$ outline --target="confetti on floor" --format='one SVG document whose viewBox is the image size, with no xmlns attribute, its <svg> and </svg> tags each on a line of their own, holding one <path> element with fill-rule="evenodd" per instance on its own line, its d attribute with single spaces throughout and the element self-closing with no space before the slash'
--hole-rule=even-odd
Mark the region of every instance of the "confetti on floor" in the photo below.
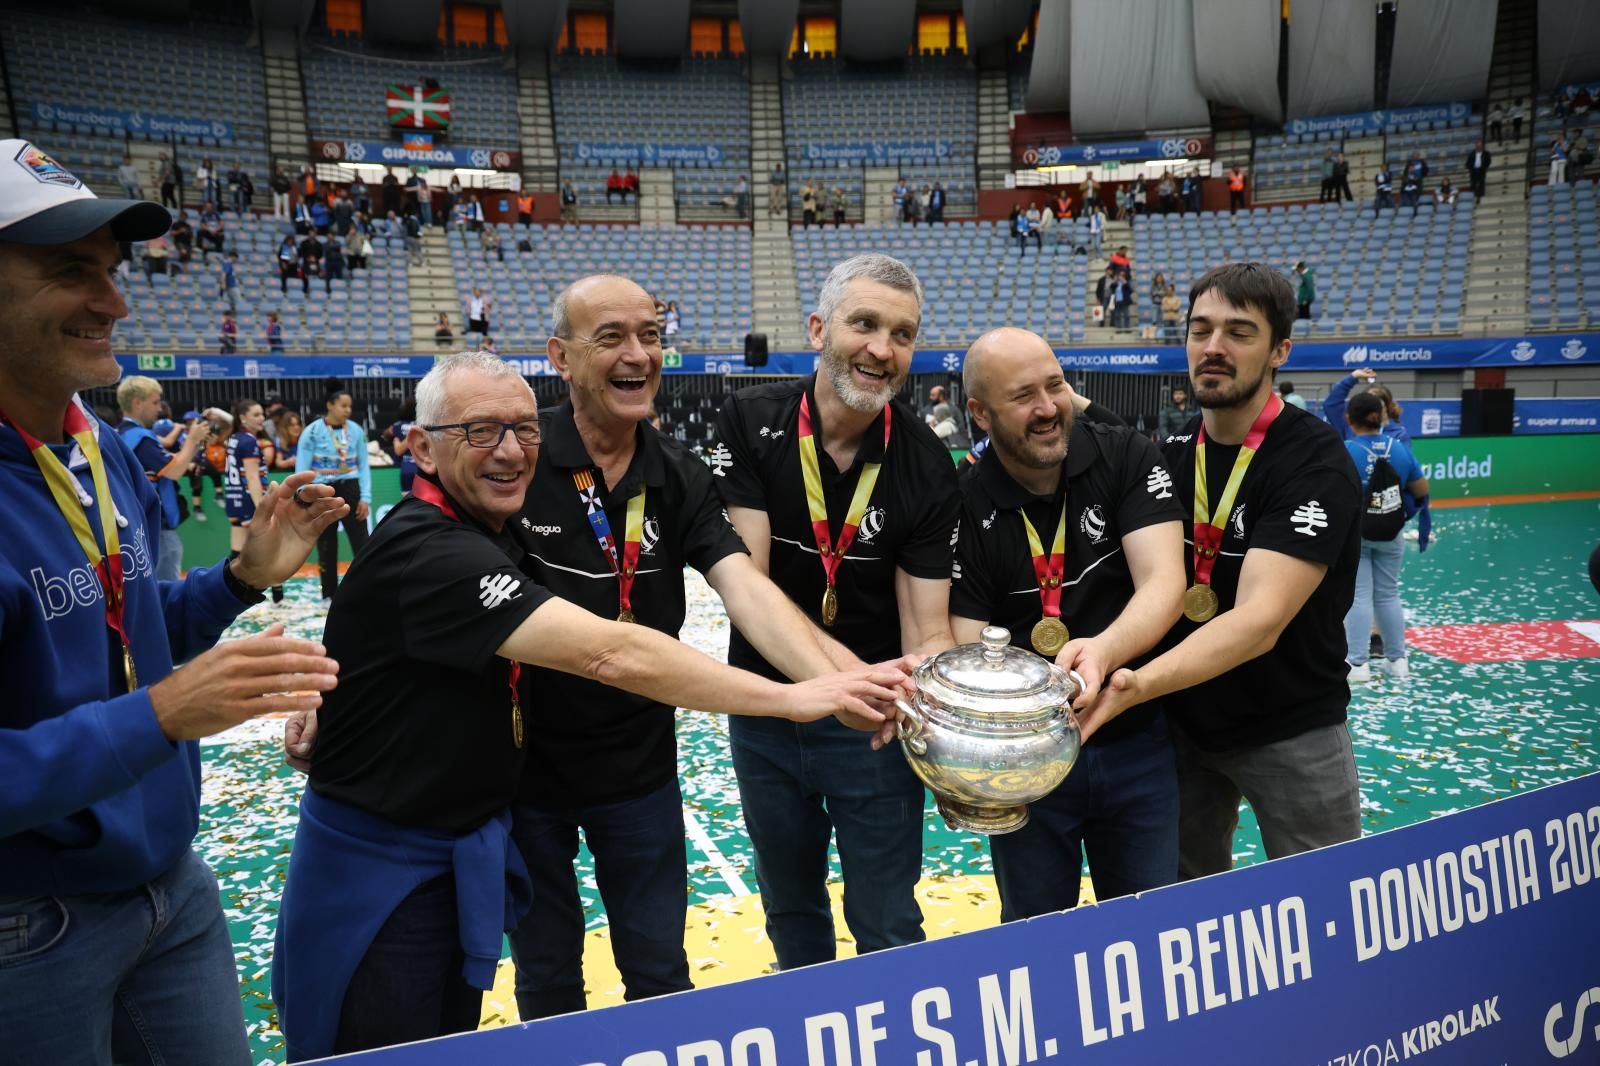
<svg viewBox="0 0 1600 1066">
<path fill-rule="evenodd" d="M 1452 509 L 1436 516 L 1434 545 L 1423 555 L 1409 542 L 1401 580 L 1413 645 L 1409 681 L 1379 676 L 1351 696 L 1350 720 L 1362 785 L 1363 825 L 1370 834 L 1600 770 L 1600 657 L 1574 650 L 1598 643 L 1583 621 L 1597 614 L 1584 563 L 1600 535 L 1600 508 L 1593 500 Z M 277 903 L 285 875 L 303 781 L 280 758 L 282 722 L 258 720 L 205 744 L 202 825 L 197 847 L 219 876 L 238 961 L 245 1015 L 257 1063 L 280 1063 L 284 1052 L 268 990 Z M 679 764 L 690 834 L 686 852 L 691 887 L 686 939 L 693 980 L 702 986 L 758 976 L 770 968 L 754 874 L 722 720 L 708 715 L 679 714 Z M 930 939 L 985 927 L 997 920 L 998 905 L 986 846 L 981 838 L 949 831 L 929 801 L 925 823 L 922 901 Z M 621 992 L 588 854 L 581 852 L 579 882 L 589 929 L 584 969 L 591 1007 L 621 1002 Z M 229 635 L 245 635 L 280 621 L 295 635 L 320 638 L 324 618 L 314 577 L 291 581 L 285 604 L 262 604 L 241 618 Z M 689 616 L 682 638 L 710 655 L 725 656 L 730 626 L 715 594 L 693 573 L 687 576 Z M 509 965 L 503 962 L 496 989 L 485 997 L 484 1025 L 516 1021 Z M 1246 805 L 1234 852 L 1239 863 L 1261 861 L 1259 833 Z M 1457 627 L 1484 627 L 1485 633 L 1438 643 Z M 842 918 L 837 918 L 843 955 L 852 950 Z"/>
</svg>

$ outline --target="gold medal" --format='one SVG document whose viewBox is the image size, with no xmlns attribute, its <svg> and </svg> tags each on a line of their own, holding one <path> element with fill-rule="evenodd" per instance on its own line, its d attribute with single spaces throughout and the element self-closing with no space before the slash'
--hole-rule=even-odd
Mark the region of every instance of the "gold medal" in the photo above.
<svg viewBox="0 0 1600 1066">
<path fill-rule="evenodd" d="M 823 624 L 828 627 L 832 627 L 836 620 L 838 612 L 838 598 L 834 587 L 830 584 L 826 589 L 822 601 L 821 616 Z"/>
<path fill-rule="evenodd" d="M 636 621 L 634 613 L 630 609 L 624 608 L 620 612 L 617 618 L 618 622 L 626 624 L 632 624 Z"/>
<path fill-rule="evenodd" d="M 1219 607 L 1219 601 L 1216 592 L 1208 585 L 1198 583 L 1186 589 L 1183 599 L 1183 613 L 1189 620 L 1199 623 L 1206 622 L 1215 616 Z"/>
<path fill-rule="evenodd" d="M 1033 626 L 1031 633 L 1031 641 L 1034 648 L 1039 654 L 1053 659 L 1062 649 L 1069 640 L 1068 629 L 1058 616 L 1044 616 Z"/>
<path fill-rule="evenodd" d="M 513 738 L 515 746 L 520 750 L 524 744 L 524 735 L 523 720 L 520 708 L 520 702 L 513 697 L 512 706 L 512 716 Z"/>
<path fill-rule="evenodd" d="M 130 647 L 124 643 L 123 654 L 123 663 L 128 692 L 134 692 L 138 686 L 135 666 Z"/>
</svg>

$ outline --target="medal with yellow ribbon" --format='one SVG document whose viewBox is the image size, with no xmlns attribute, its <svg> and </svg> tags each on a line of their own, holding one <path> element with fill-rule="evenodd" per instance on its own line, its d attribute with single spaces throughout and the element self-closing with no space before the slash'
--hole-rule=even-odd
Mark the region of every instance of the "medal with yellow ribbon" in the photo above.
<svg viewBox="0 0 1600 1066">
<path fill-rule="evenodd" d="M 1023 509 L 1018 511 L 1025 527 L 1034 570 L 1039 586 L 1043 616 L 1034 626 L 1030 635 L 1033 646 L 1038 653 L 1052 659 L 1058 654 L 1069 640 L 1069 631 L 1060 618 L 1060 604 L 1063 588 L 1065 560 L 1064 556 L 1067 503 L 1064 494 L 1061 515 L 1056 527 L 1050 551 L 1046 554 L 1037 531 Z"/>
<path fill-rule="evenodd" d="M 825 573 L 826 587 L 822 601 L 821 618 L 824 626 L 833 627 L 838 615 L 837 572 L 845 554 L 853 542 L 879 475 L 881 463 L 864 463 L 837 541 L 832 540 L 821 478 L 808 395 L 802 394 L 799 409 L 798 442 L 812 530 Z M 884 454 L 891 438 L 892 408 L 886 404 L 883 411 Z"/>
<path fill-rule="evenodd" d="M 1184 616 L 1197 623 L 1207 621 L 1218 613 L 1219 600 L 1210 583 L 1212 571 L 1223 540 L 1223 525 L 1227 522 L 1248 467 L 1259 449 L 1270 426 L 1285 407 L 1281 397 L 1273 393 L 1245 436 L 1215 511 L 1210 509 L 1205 456 L 1205 434 L 1203 423 L 1197 431 L 1193 517 L 1194 584 L 1183 595 Z"/>
<path fill-rule="evenodd" d="M 137 689 L 137 675 L 129 638 L 124 623 L 125 604 L 123 563 L 114 500 L 109 489 L 104 459 L 99 449 L 94 426 L 76 401 L 68 405 L 64 425 L 65 433 L 77 444 L 89 467 L 100 512 L 101 541 L 104 545 L 104 555 L 94 536 L 85 510 L 96 503 L 86 498 L 76 478 L 45 445 L 0 412 L 0 422 L 11 424 L 31 453 L 46 482 L 53 499 L 70 528 L 97 579 L 103 595 L 107 625 L 117 636 L 121 645 L 123 676 L 129 693 Z"/>
<path fill-rule="evenodd" d="M 619 610 L 617 621 L 630 624 L 636 621 L 631 602 L 631 590 L 637 570 L 643 528 L 646 488 L 641 484 L 638 492 L 628 500 L 624 543 L 620 552 L 603 506 L 598 497 L 597 483 L 592 469 L 582 469 L 573 471 L 573 480 L 586 511 L 586 516 L 604 555 L 618 580 Z"/>
</svg>

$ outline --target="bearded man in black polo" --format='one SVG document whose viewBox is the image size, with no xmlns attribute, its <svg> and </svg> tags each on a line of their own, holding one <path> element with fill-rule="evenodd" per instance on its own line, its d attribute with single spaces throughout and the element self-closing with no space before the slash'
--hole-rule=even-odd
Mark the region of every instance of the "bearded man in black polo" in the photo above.
<svg viewBox="0 0 1600 1066">
<path fill-rule="evenodd" d="M 961 524 L 951 591 L 951 626 L 957 642 L 976 642 L 986 625 L 1005 626 L 1015 647 L 1031 650 L 1081 674 L 1086 684 L 1077 704 L 1092 702 L 1104 677 L 1124 664 L 1139 664 L 1178 618 L 1183 587 L 1181 511 L 1156 446 L 1132 429 L 1075 417 L 1072 391 L 1048 343 L 1026 329 L 1000 328 L 983 335 L 967 353 L 962 377 L 970 413 L 992 442 L 984 457 L 963 478 Z M 1076 905 L 1085 851 L 1098 900 L 1163 886 L 1177 880 L 1177 785 L 1173 751 L 1162 707 L 1158 699 L 1130 711 L 1084 747 L 1072 772 L 1053 793 L 1029 805 L 1030 821 L 1018 831 L 989 838 L 1005 922 L 1066 909 Z"/>
</svg>

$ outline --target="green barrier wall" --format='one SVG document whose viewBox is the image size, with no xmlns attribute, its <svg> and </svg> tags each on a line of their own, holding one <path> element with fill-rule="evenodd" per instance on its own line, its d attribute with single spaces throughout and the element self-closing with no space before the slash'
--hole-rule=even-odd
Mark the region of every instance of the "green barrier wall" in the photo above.
<svg viewBox="0 0 1600 1066">
<path fill-rule="evenodd" d="M 1506 495 L 1600 491 L 1600 434 L 1414 439 L 1412 447 L 1430 482 L 1431 497 L 1437 500 Z"/>
</svg>

